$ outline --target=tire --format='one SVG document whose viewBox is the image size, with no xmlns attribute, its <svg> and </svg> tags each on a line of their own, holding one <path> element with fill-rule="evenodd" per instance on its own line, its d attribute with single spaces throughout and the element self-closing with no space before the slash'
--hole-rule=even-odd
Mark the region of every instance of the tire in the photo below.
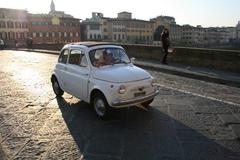
<svg viewBox="0 0 240 160">
<path fill-rule="evenodd" d="M 99 93 L 97 95 L 96 93 L 93 97 L 93 99 L 92 104 L 97 115 L 99 117 L 102 119 L 106 119 L 109 118 L 110 114 L 110 111 L 111 109 L 104 95 Z"/>
<path fill-rule="evenodd" d="M 152 103 L 154 99 L 151 99 L 147 101 L 141 104 L 146 108 L 150 108 L 150 104 Z"/>
<path fill-rule="evenodd" d="M 64 93 L 64 92 L 60 87 L 58 82 L 55 77 L 52 82 L 52 87 L 54 92 L 57 97 L 61 97 Z"/>
</svg>

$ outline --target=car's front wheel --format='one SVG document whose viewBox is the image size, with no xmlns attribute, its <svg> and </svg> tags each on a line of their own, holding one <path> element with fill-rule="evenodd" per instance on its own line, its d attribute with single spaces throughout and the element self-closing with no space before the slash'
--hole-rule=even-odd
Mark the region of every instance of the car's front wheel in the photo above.
<svg viewBox="0 0 240 160">
<path fill-rule="evenodd" d="M 94 95 L 93 100 L 93 106 L 96 113 L 101 119 L 105 119 L 109 117 L 110 113 L 110 107 L 107 102 L 106 98 L 102 94 L 98 93 L 99 94 Z"/>
<path fill-rule="evenodd" d="M 64 92 L 61 88 L 57 80 L 55 79 L 53 79 L 52 84 L 52 86 L 53 90 L 57 97 L 61 97 L 62 96 Z"/>
</svg>

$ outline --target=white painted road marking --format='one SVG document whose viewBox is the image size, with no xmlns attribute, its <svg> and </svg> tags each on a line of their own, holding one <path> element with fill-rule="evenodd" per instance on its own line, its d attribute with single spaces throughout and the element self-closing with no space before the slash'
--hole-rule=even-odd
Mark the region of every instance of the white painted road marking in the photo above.
<svg viewBox="0 0 240 160">
<path fill-rule="evenodd" d="M 233 102 L 228 101 L 219 99 L 209 96 L 196 93 L 195 93 L 181 89 L 176 88 L 172 87 L 164 86 L 166 85 L 157 84 L 157 86 L 164 88 L 173 90 L 188 94 L 204 98 L 220 102 L 225 103 L 230 105 L 234 105 L 235 106 L 240 107 L 240 104 Z"/>
</svg>

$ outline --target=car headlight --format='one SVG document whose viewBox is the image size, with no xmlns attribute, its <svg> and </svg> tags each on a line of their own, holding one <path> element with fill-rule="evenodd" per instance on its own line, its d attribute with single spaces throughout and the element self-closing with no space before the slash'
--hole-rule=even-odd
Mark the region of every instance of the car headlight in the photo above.
<svg viewBox="0 0 240 160">
<path fill-rule="evenodd" d="M 151 83 L 152 87 L 157 86 L 157 80 L 155 79 L 153 79 Z"/>
<path fill-rule="evenodd" d="M 120 94 L 124 94 L 126 91 L 126 87 L 123 85 L 122 84 L 119 88 L 119 92 Z"/>
</svg>

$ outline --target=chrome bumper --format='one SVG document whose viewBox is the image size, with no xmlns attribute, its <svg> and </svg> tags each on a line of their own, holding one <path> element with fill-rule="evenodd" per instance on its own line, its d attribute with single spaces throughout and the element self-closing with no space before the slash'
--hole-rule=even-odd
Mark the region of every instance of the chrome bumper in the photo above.
<svg viewBox="0 0 240 160">
<path fill-rule="evenodd" d="M 142 97 L 136 98 L 130 100 L 120 101 L 116 101 L 112 102 L 112 107 L 116 106 L 116 107 L 120 106 L 131 105 L 139 103 L 143 103 L 143 102 L 153 99 L 158 93 L 159 95 L 159 89 L 156 90 L 156 91 L 148 95 Z"/>
</svg>

